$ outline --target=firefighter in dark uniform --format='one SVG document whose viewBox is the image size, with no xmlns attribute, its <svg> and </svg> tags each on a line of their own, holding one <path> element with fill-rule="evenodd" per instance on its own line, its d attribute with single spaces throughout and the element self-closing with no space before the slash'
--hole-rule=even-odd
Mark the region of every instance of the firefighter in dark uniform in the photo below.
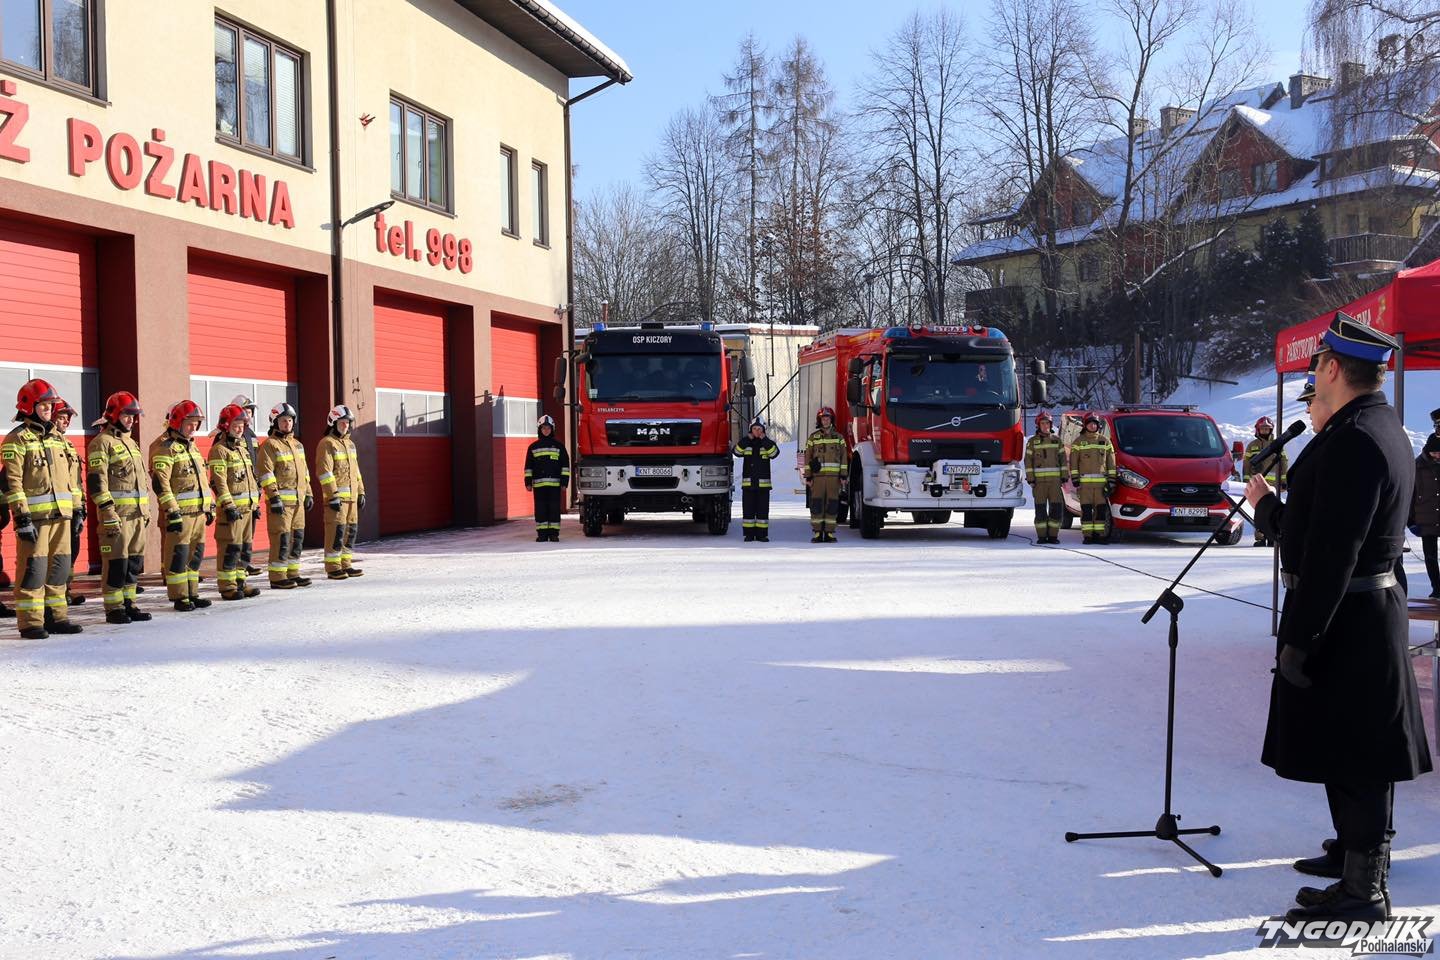
<svg viewBox="0 0 1440 960">
<path fill-rule="evenodd" d="M 771 474 L 771 463 L 779 454 L 779 446 L 766 435 L 765 423 L 757 416 L 750 426 L 749 435 L 736 443 L 733 449 L 733 455 L 742 459 L 741 479 L 743 528 L 744 541 L 768 542 L 769 501 L 772 487 Z"/>
<path fill-rule="evenodd" d="M 1274 440 L 1274 422 L 1269 416 L 1262 416 L 1256 423 L 1254 428 L 1255 438 L 1244 449 L 1242 464 L 1242 478 L 1248 481 L 1252 476 L 1261 475 L 1282 494 L 1286 489 L 1288 458 L 1283 449 L 1259 464 L 1252 463 L 1252 459 Z M 1255 532 L 1254 546 L 1271 546 L 1274 544 L 1257 528 Z"/>
<path fill-rule="evenodd" d="M 1316 434 L 1291 467 L 1288 501 L 1283 504 L 1264 477 L 1253 477 L 1245 489 L 1260 528 L 1279 545 L 1286 594 L 1282 610 L 1262 761 L 1286 779 L 1324 784 L 1338 842 L 1330 843 L 1324 856 L 1295 862 L 1301 872 L 1340 878 L 1328 888 L 1302 887 L 1291 919 L 1385 920 L 1389 911 L 1388 870 L 1395 781 L 1410 781 L 1432 768 L 1408 646 L 1407 598 L 1394 573 L 1401 555 L 1414 480 L 1413 454 L 1408 435 L 1380 389 L 1395 340 L 1338 312 L 1321 341 L 1311 416 Z"/>
<path fill-rule="evenodd" d="M 1069 467 L 1063 446 L 1058 436 L 1053 433 L 1053 420 L 1049 412 L 1041 411 L 1035 418 L 1036 434 L 1027 441 L 1024 457 L 1026 480 L 1032 486 L 1035 514 L 1036 544 L 1059 544 L 1058 536 L 1065 508 L 1062 491 L 1063 484 L 1069 480 Z"/>
<path fill-rule="evenodd" d="M 570 480 L 571 471 L 568 455 L 564 447 L 555 437 L 555 421 L 550 415 L 544 415 L 538 419 L 538 438 L 528 447 L 524 468 L 525 488 L 533 493 L 534 511 L 537 534 L 536 542 L 558 542 L 561 525 L 561 513 L 563 493 Z"/>
</svg>

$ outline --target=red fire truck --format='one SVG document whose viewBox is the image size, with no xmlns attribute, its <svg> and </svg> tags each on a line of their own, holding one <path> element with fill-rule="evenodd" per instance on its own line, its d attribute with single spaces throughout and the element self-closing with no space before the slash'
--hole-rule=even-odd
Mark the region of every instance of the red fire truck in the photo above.
<svg viewBox="0 0 1440 960">
<path fill-rule="evenodd" d="M 841 330 L 825 335 L 800 351 L 798 439 L 803 460 L 803 439 L 810 432 L 817 407 L 830 406 L 837 410 L 837 426 L 852 446 L 847 489 L 849 524 L 869 540 L 878 537 L 888 513 L 907 511 L 917 523 L 946 523 L 954 511 L 962 511 L 965 527 L 984 528 L 993 539 L 1007 537 L 1014 510 L 1026 503 L 1022 466 L 1024 441 L 1018 378 L 1011 343 L 998 329 L 979 326 L 933 326 Z M 1044 402 L 1043 368 L 1036 363 L 1031 402 Z"/>
<path fill-rule="evenodd" d="M 574 354 L 577 394 L 577 476 L 581 525 L 586 537 L 600 536 L 606 523 L 620 524 L 629 512 L 682 512 L 705 524 L 710 534 L 724 535 L 731 521 L 732 445 L 750 408 L 754 389 L 744 338 L 724 337 L 709 324 L 670 327 L 662 323 L 642 323 L 638 326 L 614 327 L 598 324 L 582 337 Z M 564 382 L 562 357 L 558 380 Z"/>
</svg>

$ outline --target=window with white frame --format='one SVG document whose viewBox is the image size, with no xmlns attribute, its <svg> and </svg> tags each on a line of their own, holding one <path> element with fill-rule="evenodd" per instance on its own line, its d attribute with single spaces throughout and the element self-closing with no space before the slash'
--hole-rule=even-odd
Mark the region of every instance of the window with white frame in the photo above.
<svg viewBox="0 0 1440 960">
<path fill-rule="evenodd" d="M 1241 171 L 1234 169 L 1220 170 L 1218 182 L 1220 199 L 1229 199 L 1241 196 L 1244 192 Z"/>
<path fill-rule="evenodd" d="M 500 149 L 500 179 L 501 225 L 502 233 L 517 238 L 519 234 L 517 169 L 517 155 L 515 150 L 502 145 Z"/>
<path fill-rule="evenodd" d="M 1275 192 L 1278 188 L 1278 161 L 1273 161 L 1272 161 L 1252 165 L 1252 182 L 1253 192 L 1258 194 L 1263 193 Z"/>
<path fill-rule="evenodd" d="M 536 435 L 541 411 L 540 401 L 536 399 L 502 396 L 494 396 L 492 420 L 492 437 L 532 437 Z"/>
<path fill-rule="evenodd" d="M 99 395 L 99 372 L 93 369 L 71 366 L 30 365 L 4 362 L 0 362 L 0 396 L 15 397 L 22 385 L 32 379 L 46 380 L 75 411 L 66 435 L 83 435 L 95 431 L 89 424 L 103 413 L 103 402 Z"/>
<path fill-rule="evenodd" d="M 439 392 L 391 389 L 376 389 L 376 434 L 381 437 L 450 436 L 447 393 Z"/>
<path fill-rule="evenodd" d="M 251 399 L 256 405 L 256 414 L 250 429 L 259 437 L 268 433 L 270 424 L 270 409 L 282 402 L 288 402 L 298 410 L 299 387 L 295 383 L 191 376 L 191 397 L 206 415 L 205 424 L 206 429 L 213 428 L 218 421 L 220 410 L 241 395 Z M 163 416 L 164 410 L 155 411 Z"/>
</svg>

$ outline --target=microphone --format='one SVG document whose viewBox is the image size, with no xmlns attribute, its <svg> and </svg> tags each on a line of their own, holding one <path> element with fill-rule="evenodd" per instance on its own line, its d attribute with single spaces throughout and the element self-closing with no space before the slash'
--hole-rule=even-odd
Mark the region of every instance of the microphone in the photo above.
<svg viewBox="0 0 1440 960">
<path fill-rule="evenodd" d="M 1263 463 L 1280 452 L 1287 443 L 1297 437 L 1305 431 L 1306 425 L 1302 420 L 1296 420 L 1285 431 L 1259 452 L 1250 458 L 1249 463 L 1252 470 L 1259 472 Z"/>
</svg>

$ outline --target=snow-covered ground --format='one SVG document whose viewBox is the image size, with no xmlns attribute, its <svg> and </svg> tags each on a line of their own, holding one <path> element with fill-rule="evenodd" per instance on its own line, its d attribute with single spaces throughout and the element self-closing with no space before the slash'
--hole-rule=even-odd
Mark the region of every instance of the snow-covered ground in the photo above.
<svg viewBox="0 0 1440 960">
<path fill-rule="evenodd" d="M 579 537 L 570 518 L 560 545 L 535 545 L 525 523 L 384 542 L 363 550 L 367 577 L 120 628 L 97 625 L 94 604 L 82 608 L 86 633 L 39 643 L 0 639 L 0 957 L 34 960 L 77 958 L 664 958 L 1189 958 L 1254 951 L 1259 919 L 1284 910 L 1303 879 L 1287 861 L 1316 852 L 1329 824 L 1321 788 L 1280 780 L 1258 763 L 1273 653 L 1268 610 L 1269 587 L 1270 551 L 1217 548 L 1190 581 L 1229 598 L 1187 590 L 1180 649 L 1176 806 L 1186 827 L 1224 826 L 1193 845 L 1227 869 L 1213 880 L 1171 845 L 1150 839 L 1064 843 L 1066 830 L 1149 828 L 1161 810 L 1167 649 L 1165 623 L 1138 618 L 1190 550 L 1164 538 L 1092 550 L 1031 546 L 1024 516 L 1007 542 L 958 528 L 894 524 L 881 540 L 812 547 L 798 503 L 784 498 L 769 546 L 711 537 L 690 522 L 642 519 L 599 541 Z M 1440 779 L 1399 787 L 1393 887 L 1398 910 L 1440 913 Z"/>
</svg>

